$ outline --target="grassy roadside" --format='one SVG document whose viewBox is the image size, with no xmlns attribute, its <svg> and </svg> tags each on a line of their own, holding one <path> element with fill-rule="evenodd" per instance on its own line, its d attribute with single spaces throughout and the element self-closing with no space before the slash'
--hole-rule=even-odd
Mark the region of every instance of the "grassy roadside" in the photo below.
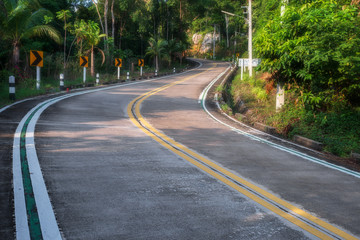
<svg viewBox="0 0 360 240">
<path fill-rule="evenodd" d="M 241 113 L 242 115 L 235 115 L 242 121 L 252 125 L 256 122 L 262 123 L 274 127 L 277 133 L 285 138 L 292 139 L 294 135 L 300 135 L 323 143 L 325 152 L 331 153 L 341 157 L 348 157 L 351 152 L 360 152 L 360 109 L 348 106 L 338 105 L 334 102 L 334 106 L 331 110 L 323 111 L 317 111 L 309 109 L 301 102 L 295 92 L 290 90 L 286 91 L 286 102 L 281 111 L 275 112 L 276 86 L 272 81 L 267 78 L 266 74 L 257 74 L 253 79 L 245 75 L 243 80 L 239 79 L 241 74 L 237 73 L 229 85 L 217 88 L 225 95 L 225 104 L 221 105 L 222 109 L 229 114 Z"/>
<path fill-rule="evenodd" d="M 49 78 L 42 78 L 39 91 L 36 88 L 36 79 L 28 78 L 20 81 L 16 80 L 16 100 L 19 100 L 41 95 L 58 92 L 60 91 L 59 86 L 60 84 L 59 79 Z M 8 76 L 1 76 L 0 83 L 0 108 L 7 105 L 13 103 L 9 98 L 9 91 Z M 82 72 L 78 78 L 72 78 L 72 80 L 66 80 L 66 75 L 64 81 L 65 87 L 76 88 L 83 86 Z M 105 84 L 117 81 L 117 73 L 112 74 L 100 74 L 100 84 Z M 143 73 L 143 77 L 152 76 L 154 76 L 153 69 L 148 68 L 144 68 Z M 89 76 L 89 73 L 87 73 L 86 84 L 94 84 L 97 78 Z M 178 63 L 175 67 L 177 72 L 185 69 L 189 67 L 188 63 L 181 66 Z M 172 69 L 161 69 L 158 73 L 159 75 L 172 73 Z M 140 73 L 137 68 L 137 71 L 134 71 L 130 76 L 130 80 L 134 78 L 139 78 Z M 122 70 L 120 80 L 126 80 L 126 70 Z"/>
</svg>

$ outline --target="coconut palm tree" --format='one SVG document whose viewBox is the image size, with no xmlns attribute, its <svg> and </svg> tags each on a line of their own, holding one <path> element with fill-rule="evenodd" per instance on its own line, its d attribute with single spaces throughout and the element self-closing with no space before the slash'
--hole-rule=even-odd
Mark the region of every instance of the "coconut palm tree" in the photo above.
<svg viewBox="0 0 360 240">
<path fill-rule="evenodd" d="M 3 0 L 3 4 L 5 9 L 4 13 L 0 17 L 1 17 L 0 21 L 1 25 L 0 32 L 3 38 L 3 39 L 11 41 L 12 45 L 12 62 L 13 66 L 18 66 L 20 59 L 20 49 L 22 40 L 25 39 L 37 36 L 46 36 L 61 44 L 61 37 L 58 31 L 53 27 L 48 25 L 42 24 L 44 20 L 44 16 L 50 16 L 53 14 L 45 9 L 41 7 L 37 0 L 20 1 L 14 0 Z"/>
<path fill-rule="evenodd" d="M 94 71 L 94 49 L 95 49 L 99 50 L 102 55 L 103 59 L 102 64 L 104 63 L 105 59 L 105 55 L 103 51 L 100 48 L 96 47 L 99 43 L 101 39 L 101 38 L 106 37 L 106 34 L 100 34 L 100 29 L 98 25 L 98 24 L 93 21 L 89 20 L 87 23 L 86 27 L 84 30 L 84 34 L 86 41 L 86 42 L 90 48 L 91 56 L 91 76 L 94 76 L 95 72 Z"/>
<path fill-rule="evenodd" d="M 159 58 L 160 58 L 166 55 L 166 51 L 167 41 L 163 39 L 158 39 L 150 38 L 149 41 L 149 46 L 146 51 L 146 55 L 148 55 L 155 58 L 155 64 L 156 70 L 159 70 Z"/>
<path fill-rule="evenodd" d="M 177 43 L 176 52 L 177 53 L 175 53 L 180 60 L 180 65 L 182 65 L 183 59 L 185 56 L 186 49 L 188 49 L 188 45 L 185 43 L 181 41 Z"/>
</svg>

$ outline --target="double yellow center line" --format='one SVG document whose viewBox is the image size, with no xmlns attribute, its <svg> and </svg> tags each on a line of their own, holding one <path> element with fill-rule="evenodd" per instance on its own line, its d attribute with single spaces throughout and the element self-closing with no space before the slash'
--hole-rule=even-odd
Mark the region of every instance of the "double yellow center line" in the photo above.
<svg viewBox="0 0 360 240">
<path fill-rule="evenodd" d="M 176 81 L 153 90 L 141 95 L 130 102 L 127 107 L 127 112 L 130 119 L 133 123 L 153 139 L 171 151 L 194 165 L 249 198 L 287 220 L 315 236 L 321 239 L 356 239 L 355 237 L 344 231 L 314 216 L 279 198 L 257 186 L 234 174 L 206 158 L 196 153 L 160 132 L 149 124 L 143 117 L 140 112 L 140 106 L 142 102 L 151 96 L 180 83 L 196 77 L 202 73 L 198 73 L 184 79 Z M 212 69 L 211 67 L 208 71 Z"/>
</svg>

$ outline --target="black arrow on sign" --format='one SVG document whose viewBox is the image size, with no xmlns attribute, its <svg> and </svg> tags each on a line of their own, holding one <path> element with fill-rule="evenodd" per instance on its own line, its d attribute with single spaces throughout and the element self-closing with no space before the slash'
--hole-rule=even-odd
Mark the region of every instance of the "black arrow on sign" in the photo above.
<svg viewBox="0 0 360 240">
<path fill-rule="evenodd" d="M 83 66 L 83 67 L 87 65 L 88 62 L 85 57 L 81 56 L 81 58 L 83 61 L 84 62 L 80 65 L 82 66 Z"/>
<path fill-rule="evenodd" d="M 144 64 L 144 60 L 142 59 L 140 59 L 140 66 L 143 66 Z"/>
<path fill-rule="evenodd" d="M 41 56 L 39 55 L 37 51 L 32 51 L 32 54 L 36 57 L 35 61 L 32 61 L 34 62 L 30 65 L 36 66 L 43 60 Z"/>
<path fill-rule="evenodd" d="M 120 59 L 116 58 L 116 67 L 120 66 L 121 62 Z"/>
</svg>

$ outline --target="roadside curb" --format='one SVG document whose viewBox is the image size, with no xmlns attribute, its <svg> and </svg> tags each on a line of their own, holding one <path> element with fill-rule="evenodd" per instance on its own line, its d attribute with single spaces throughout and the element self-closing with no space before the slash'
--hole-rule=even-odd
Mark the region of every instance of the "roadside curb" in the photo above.
<svg viewBox="0 0 360 240">
<path fill-rule="evenodd" d="M 255 122 L 254 127 L 257 129 L 270 134 L 275 135 L 276 131 L 276 129 L 274 127 L 268 126 L 264 124 L 257 122 Z"/>
<path fill-rule="evenodd" d="M 350 157 L 355 159 L 356 160 L 360 163 L 360 153 L 352 152 L 351 153 Z"/>
<path fill-rule="evenodd" d="M 293 139 L 296 142 L 305 146 L 316 150 L 321 151 L 323 150 L 323 143 L 315 141 L 311 139 L 300 136 L 299 135 L 295 135 Z"/>
</svg>

